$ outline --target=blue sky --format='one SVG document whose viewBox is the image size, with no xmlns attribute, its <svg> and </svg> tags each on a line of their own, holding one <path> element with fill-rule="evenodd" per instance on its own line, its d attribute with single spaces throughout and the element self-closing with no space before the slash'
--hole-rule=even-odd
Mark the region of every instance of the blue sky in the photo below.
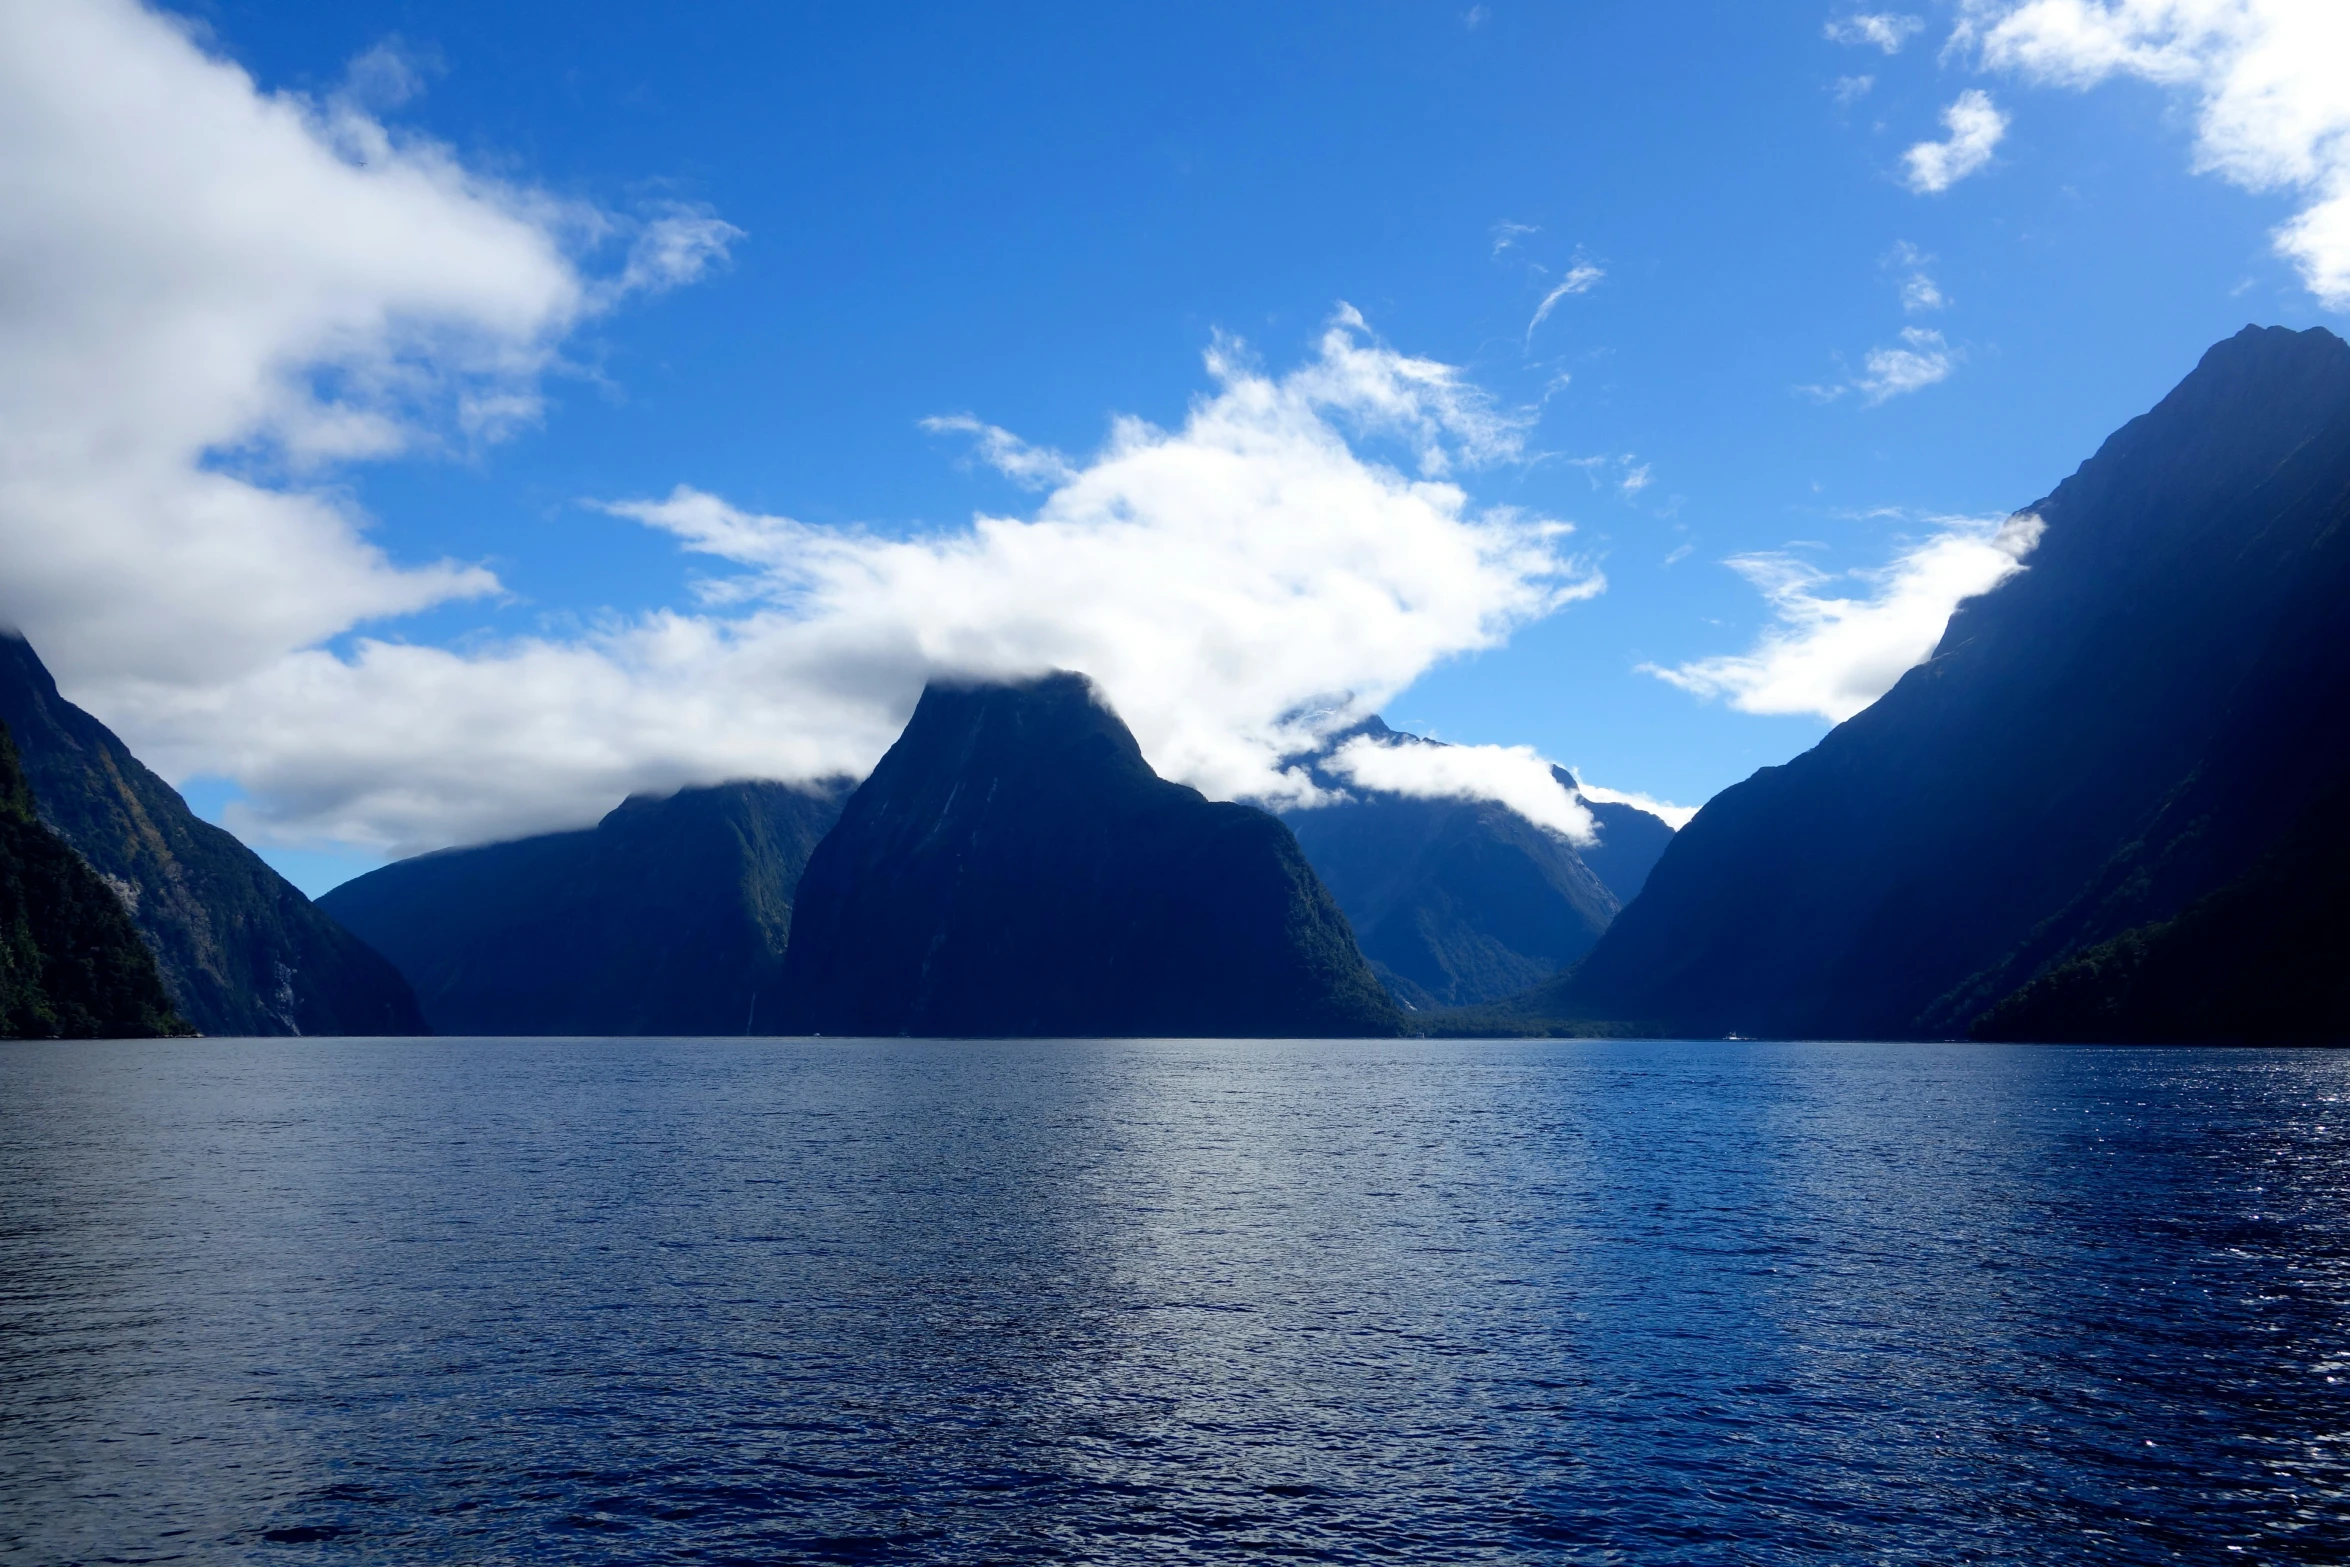
<svg viewBox="0 0 2350 1567">
<path fill-rule="evenodd" d="M 1532 747 L 1602 784 L 1689 804 L 1814 742 L 1828 717 L 1750 712 L 1652 673 L 1748 652 L 1783 619 L 1759 584 L 1866 599 L 1883 580 L 1844 579 L 2033 501 L 2245 322 L 2341 323 L 2271 236 L 2309 202 L 2309 184 L 2198 172 L 2200 79 L 2149 67 L 2078 82 L 1950 38 L 2013 7 L 1901 6 L 1871 40 L 1853 8 L 1793 3 L 872 7 L 218 3 L 178 6 L 265 97 L 350 106 L 393 139 L 570 218 L 544 220 L 579 276 L 612 278 L 665 214 L 705 225 L 691 274 L 568 317 L 526 377 L 537 406 L 486 435 L 458 415 L 402 410 L 426 434 L 324 459 L 213 444 L 205 461 L 284 491 L 328 496 L 399 567 L 449 560 L 494 572 L 500 591 L 287 635 L 349 659 L 363 637 L 468 650 L 702 606 L 729 564 L 599 503 L 659 500 L 683 484 L 749 514 L 888 539 L 960 531 L 974 514 L 1034 516 L 1041 496 L 975 458 L 972 436 L 922 421 L 964 414 L 1085 466 L 1123 414 L 1172 431 L 1214 386 L 1202 356 L 1225 339 L 1273 382 L 1309 363 L 1342 303 L 1361 313 L 1361 341 L 1453 367 L 1516 432 L 1507 451 L 1444 467 L 1474 505 L 1573 524 L 1561 548 L 1605 589 L 1513 620 L 1502 645 L 1440 657 L 1384 705 L 1391 722 L 1466 743 Z M 244 699 L 158 695 L 175 680 L 80 647 L 65 613 L 23 596 L 6 607 L 99 714 L 313 889 L 436 833 L 431 819 L 374 835 L 202 725 L 233 723 Z M 1982 166 L 1928 193 L 1905 157 L 1967 92 L 1986 93 L 2006 127 Z M 1872 396 L 1870 354 L 1904 351 L 1943 373 L 1917 389 Z M 1356 450 L 1407 471 L 1412 459 L 1373 432 Z M 603 773 L 545 811 L 579 816 Z M 1588 284 L 1536 310 L 1580 266 Z"/>
</svg>

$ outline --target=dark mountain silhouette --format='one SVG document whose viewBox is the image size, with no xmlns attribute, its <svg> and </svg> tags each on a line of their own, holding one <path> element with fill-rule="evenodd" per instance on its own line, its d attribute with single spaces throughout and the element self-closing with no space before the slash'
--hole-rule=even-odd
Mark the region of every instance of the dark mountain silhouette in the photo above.
<svg viewBox="0 0 2350 1567">
<path fill-rule="evenodd" d="M 2167 920 L 2141 925 L 2066 959 L 1997 1004 L 1974 1025 L 1975 1037 L 2001 1040 L 2330 1041 L 2350 1038 L 2350 789 L 2336 790 L 2248 872 Z"/>
<path fill-rule="evenodd" d="M 1019 684 L 931 685 L 901 737 L 855 794 L 807 865 L 785 968 L 785 1017 L 797 1031 L 965 1036 L 1352 1036 L 1396 1034 L 1402 1021 L 1358 952 L 1346 922 L 1283 824 L 1250 806 L 1214 802 L 1153 774 L 1130 733 L 1080 675 L 1061 673 Z"/>
<path fill-rule="evenodd" d="M 41 823 L 12 738 L 0 723 L 0 1038 L 151 1037 L 189 1032 L 166 995 L 153 958 L 117 895 L 59 838 Z"/>
<path fill-rule="evenodd" d="M 1661 820 L 1630 807 L 1588 805 L 1602 826 L 1600 843 L 1580 847 L 1493 801 L 1415 797 L 1364 788 L 1301 758 L 1320 787 L 1348 796 L 1341 802 L 1283 813 L 1307 857 L 1351 923 L 1362 951 L 1391 995 L 1415 1011 L 1492 1001 L 1541 982 L 1590 948 L 1639 885 L 1672 832 Z M 1395 731 L 1376 718 L 1332 738 L 1330 749 L 1361 735 L 1395 746 L 1437 743 Z M 1631 890 L 1613 888 L 1592 861 L 1599 856 Z M 1572 777 L 1560 772 L 1561 785 L 1576 790 Z"/>
<path fill-rule="evenodd" d="M 60 696 L 48 672 L 23 637 L 0 633 L 0 717 L 13 733 L 40 817 L 118 894 L 155 957 L 163 981 L 181 1016 L 207 1034 L 410 1034 L 424 1031 L 414 998 L 392 965 L 330 919 L 233 836 L 193 815 L 177 792 L 138 761 L 104 725 Z"/>
<path fill-rule="evenodd" d="M 802 788 L 771 782 L 738 782 L 628 800 L 592 828 L 431 854 L 389 865 L 331 891 L 321 905 L 392 959 L 413 986 L 436 1032 L 492 1034 L 734 1034 L 775 1031 L 796 886 L 813 849 L 840 813 L 846 782 Z"/>
<path fill-rule="evenodd" d="M 1723 792 L 1676 837 L 1638 898 L 1572 973 L 1512 1004 L 1525 1019 L 1604 1019 L 1686 1033 L 1897 1037 L 1959 1033 L 1994 1003 L 2055 965 L 2136 928 L 2161 923 L 2243 874 L 2346 773 L 2350 732 L 2350 641 L 2339 633 L 2350 572 L 2350 347 L 2325 330 L 2249 329 L 2212 349 L 2190 376 L 2036 507 L 2046 534 L 2020 577 L 1959 608 L 1933 658 L 1803 756 Z"/>
</svg>

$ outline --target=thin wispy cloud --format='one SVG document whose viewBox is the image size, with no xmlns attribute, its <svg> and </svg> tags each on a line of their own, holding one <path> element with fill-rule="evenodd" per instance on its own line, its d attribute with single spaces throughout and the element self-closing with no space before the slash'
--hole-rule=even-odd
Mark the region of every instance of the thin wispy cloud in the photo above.
<svg viewBox="0 0 2350 1567">
<path fill-rule="evenodd" d="M 1632 452 L 1563 459 L 1564 465 L 1582 470 L 1594 489 L 1611 488 L 1627 499 L 1634 498 L 1653 483 L 1651 464 L 1639 461 Z"/>
<path fill-rule="evenodd" d="M 1724 700 L 1739 710 L 1756 714 L 1807 715 L 1839 723 L 1868 707 L 1933 652 L 1958 605 L 2014 576 L 2042 536 L 2043 524 L 2035 514 L 2020 513 L 2005 519 L 1948 519 L 1935 535 L 1906 549 L 1882 569 L 1833 574 L 1784 551 L 1739 554 L 1726 562 L 1763 594 L 1776 620 L 1747 652 L 1668 667 L 1642 665 L 1642 670 L 1700 697 Z"/>
<path fill-rule="evenodd" d="M 1982 89 L 1966 89 L 1943 113 L 1942 120 L 1948 133 L 1945 139 L 1914 144 L 1904 155 L 1904 179 L 1909 188 L 1921 194 L 1938 194 L 1985 167 L 2008 129 L 2009 119 Z"/>
<path fill-rule="evenodd" d="M 1570 297 L 1586 293 L 1596 287 L 1606 276 L 1603 268 L 1579 258 L 1561 280 L 1546 293 L 1538 305 L 1526 329 L 1526 340 L 1530 344 L 1533 333 L 1548 317 L 1560 302 Z"/>
<path fill-rule="evenodd" d="M 1917 313 L 1936 311 L 1945 308 L 1948 301 L 1934 280 L 1924 272 L 1916 272 L 1903 279 L 1900 286 L 1900 298 L 1904 312 Z"/>
<path fill-rule="evenodd" d="M 1838 77 L 1831 90 L 1838 104 L 1848 107 L 1872 91 L 1876 80 L 1871 74 Z"/>
<path fill-rule="evenodd" d="M 2039 82 L 2084 90 L 2116 76 L 2133 77 L 2173 89 L 2196 102 L 2194 166 L 2253 192 L 2289 192 L 2301 209 L 2272 235 L 2276 251 L 2296 267 L 2308 288 L 2332 309 L 2350 309 L 2350 6 L 2327 0 L 1967 0 L 1953 45 L 1977 50 L 1983 66 Z"/>
<path fill-rule="evenodd" d="M 1824 36 L 1830 41 L 1853 46 L 1875 47 L 1888 56 L 1898 54 L 1909 39 L 1924 28 L 1924 19 L 1913 15 L 1888 13 L 1859 13 L 1831 21 L 1824 27 Z"/>
<path fill-rule="evenodd" d="M 1492 225 L 1492 256 L 1497 258 L 1516 247 L 1525 238 L 1542 231 L 1539 225 L 1502 221 Z"/>
<path fill-rule="evenodd" d="M 1046 490 L 1068 482 L 1076 476 L 1076 469 L 1067 457 L 1053 449 L 1031 445 L 1005 429 L 981 421 L 968 414 L 926 417 L 918 423 L 923 430 L 936 434 L 966 434 L 972 436 L 975 456 L 1026 489 Z"/>
<path fill-rule="evenodd" d="M 1904 313 L 1914 314 L 1941 310 L 1950 303 L 1925 267 L 1935 259 L 1908 241 L 1899 241 L 1885 257 L 1882 264 L 1889 269 L 1907 272 L 1898 285 L 1898 294 Z"/>
</svg>

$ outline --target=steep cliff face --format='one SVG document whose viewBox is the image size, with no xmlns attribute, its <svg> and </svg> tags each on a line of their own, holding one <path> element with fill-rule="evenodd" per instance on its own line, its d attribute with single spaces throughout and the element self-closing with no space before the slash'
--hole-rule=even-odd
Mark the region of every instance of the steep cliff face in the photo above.
<svg viewBox="0 0 2350 1567">
<path fill-rule="evenodd" d="M 1131 735 L 1080 675 L 1060 674 L 1015 685 L 931 686 L 899 740 L 854 795 L 803 876 L 785 970 L 785 1018 L 794 1029 L 836 1034 L 1108 1036 L 1337 1036 L 1395 1034 L 1401 1019 L 1357 951 L 1346 922 L 1283 824 L 1253 807 L 1216 803 L 1153 774 Z"/>
<path fill-rule="evenodd" d="M 774 1031 L 780 1016 L 782 969 L 798 882 L 814 847 L 840 814 L 846 783 L 798 787 L 772 782 L 740 782 L 627 800 L 591 829 L 427 855 L 389 866 L 332 890 L 321 905 L 390 958 L 413 985 L 435 1032 L 494 1034 L 733 1034 Z"/>
<path fill-rule="evenodd" d="M 193 815 L 176 791 L 134 758 L 122 742 L 92 716 L 63 699 L 27 641 L 0 633 L 0 718 L 13 732 L 41 819 L 120 895 L 156 959 L 163 981 L 182 1016 L 207 1034 L 411 1034 L 425 1031 L 414 997 L 392 965 L 323 913 L 233 836 Z"/>
<path fill-rule="evenodd" d="M 65 843 L 41 823 L 11 736 L 0 724 L 0 1038 L 150 1037 L 188 1032 L 165 993 L 153 959 L 117 896 Z"/>
<path fill-rule="evenodd" d="M 2350 346 L 2323 330 L 2250 329 L 2217 347 L 2157 408 L 2118 431 L 2088 463 L 2036 507 L 2046 531 L 2022 576 L 1959 609 L 1934 657 L 1805 755 L 1723 792 L 1674 840 L 1642 893 L 1573 973 L 1523 1003 L 1530 1015 L 1638 1021 L 1676 1032 L 1895 1037 L 1960 1033 L 1989 1006 L 2070 955 L 2177 912 L 2243 873 L 2350 766 L 2350 643 L 2338 634 L 2350 576 Z"/>
</svg>

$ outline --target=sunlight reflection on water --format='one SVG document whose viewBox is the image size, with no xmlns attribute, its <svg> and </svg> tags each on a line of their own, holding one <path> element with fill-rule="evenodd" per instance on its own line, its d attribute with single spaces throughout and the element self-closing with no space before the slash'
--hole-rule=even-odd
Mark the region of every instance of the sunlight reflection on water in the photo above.
<svg viewBox="0 0 2350 1567">
<path fill-rule="evenodd" d="M 1307 1560 L 1713 1562 L 2036 1560 L 2336 1559 L 2350 1542 L 2350 1152 L 2350 1057 L 2319 1052 L 1586 1042 L 285 1041 L 5 1046 L 0 1071 L 0 1559 L 712 1561 Z"/>
</svg>

